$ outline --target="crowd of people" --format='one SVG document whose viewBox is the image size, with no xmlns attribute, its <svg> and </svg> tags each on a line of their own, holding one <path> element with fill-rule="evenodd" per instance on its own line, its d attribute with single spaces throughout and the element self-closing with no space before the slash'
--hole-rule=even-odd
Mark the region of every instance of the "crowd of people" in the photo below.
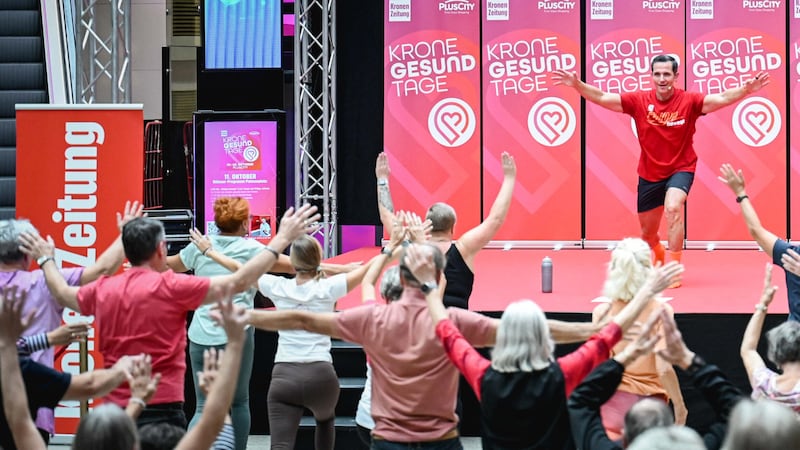
<svg viewBox="0 0 800 450">
<path fill-rule="evenodd" d="M 293 449 L 303 409 L 310 410 L 316 422 L 315 449 L 332 450 L 335 444 L 334 418 L 340 387 L 331 357 L 331 337 L 361 344 L 367 356 L 367 382 L 355 417 L 364 446 L 373 449 L 459 449 L 459 373 L 480 402 L 481 441 L 485 449 L 767 449 L 800 447 L 800 251 L 762 227 L 746 193 L 743 173 L 723 164 L 720 179 L 733 191 L 753 238 L 772 258 L 765 271 L 763 289 L 742 338 L 741 357 L 753 390 L 742 393 L 719 368 L 688 348 L 661 293 L 681 285 L 682 206 L 692 181 L 696 157 L 691 147 L 694 119 L 731 103 L 768 84 L 768 74 L 760 73 L 742 87 L 712 97 L 677 92 L 690 124 L 682 133 L 690 135 L 670 151 L 682 154 L 677 164 L 659 164 L 665 152 L 644 148 L 656 139 L 652 132 L 639 134 L 643 146 L 639 206 L 643 238 L 624 238 L 612 251 L 602 292 L 608 301 L 595 307 L 591 322 L 551 321 L 533 300 L 511 301 L 499 320 L 468 309 L 475 277 L 475 257 L 501 227 L 511 205 L 517 169 L 513 156 L 502 153 L 503 182 L 485 220 L 473 229 L 456 234 L 456 211 L 445 203 L 433 203 L 423 218 L 412 212 L 396 211 L 391 197 L 389 157 L 379 154 L 376 166 L 379 214 L 389 240 L 369 262 L 342 266 L 323 262 L 321 244 L 313 237 L 320 215 L 309 204 L 287 209 L 268 245 L 245 238 L 250 230 L 250 205 L 242 198 L 217 198 L 214 205 L 216 234 L 207 237 L 194 229 L 191 244 L 175 255 L 168 255 L 163 224 L 145 216 L 139 203 L 129 203 L 117 217 L 121 236 L 88 268 L 60 269 L 52 239 L 42 237 L 28 220 L 0 220 L 0 449 L 44 449 L 53 431 L 52 410 L 60 401 L 103 397 L 105 402 L 81 419 L 72 445 L 74 449 L 245 449 L 251 425 L 249 387 L 254 355 L 254 328 L 280 333 L 267 402 L 272 449 Z M 554 78 L 608 109 L 644 116 L 643 101 L 670 103 L 678 64 L 668 56 L 654 60 L 655 97 L 607 95 L 579 81 L 573 72 L 555 71 Z M 53 347 L 84 339 L 92 326 L 99 335 L 104 367 L 75 376 L 53 370 Z M 757 351 L 766 313 L 778 287 L 771 285 L 772 263 L 785 269 L 791 309 L 789 321 L 767 332 L 769 364 Z M 710 405 L 715 422 L 699 432 L 685 426 L 688 413 L 676 372 L 682 372 Z M 190 421 L 183 412 L 187 343 L 197 406 Z M 336 301 L 360 285 L 364 305 L 337 312 Z M 665 251 L 656 232 L 664 210 L 668 214 L 670 261 L 664 265 Z M 95 319 L 61 326 L 64 307 Z M 583 343 L 574 351 L 556 359 L 553 351 L 558 343 Z M 275 310 L 254 310 L 256 291 L 272 300 Z M 644 118 L 646 128 L 664 126 Z M 493 347 L 488 359 L 478 348 Z M 186 316 L 195 311 L 187 332 Z M 124 259 L 131 266 L 120 272 Z"/>
</svg>

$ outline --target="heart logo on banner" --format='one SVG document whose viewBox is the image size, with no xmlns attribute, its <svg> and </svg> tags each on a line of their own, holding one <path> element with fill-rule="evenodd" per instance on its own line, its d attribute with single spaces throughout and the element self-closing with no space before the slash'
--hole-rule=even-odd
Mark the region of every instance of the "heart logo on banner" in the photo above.
<svg viewBox="0 0 800 450">
<path fill-rule="evenodd" d="M 756 112 L 752 111 L 747 111 L 743 116 L 743 120 L 748 126 L 742 128 L 756 144 L 763 139 L 769 130 L 769 118 L 766 112 L 760 111 Z"/>
<path fill-rule="evenodd" d="M 782 120 L 781 113 L 775 104 L 768 99 L 761 97 L 751 97 L 738 104 L 732 116 L 732 126 L 734 133 L 741 142 L 752 147 L 761 147 L 773 142 L 780 132 Z"/>
<path fill-rule="evenodd" d="M 428 126 L 432 137 L 440 144 L 447 147 L 457 147 L 462 145 L 468 141 L 474 133 L 476 126 L 476 119 L 473 111 L 469 104 L 462 100 L 457 98 L 446 98 L 438 102 L 431 110 L 428 117 Z"/>
<path fill-rule="evenodd" d="M 536 141 L 542 145 L 550 147 L 561 145 L 571 138 L 574 133 L 576 126 L 576 117 L 573 109 L 567 102 L 559 98 L 553 97 L 547 97 L 538 101 L 531 109 L 528 116 L 528 128 L 531 135 Z"/>
<path fill-rule="evenodd" d="M 547 112 L 549 111 L 543 111 L 540 116 L 541 120 L 536 123 L 537 127 L 544 126 L 545 130 L 540 129 L 551 144 L 553 143 L 562 135 L 565 128 L 562 124 L 566 123 L 563 113 L 559 111 Z"/>
<path fill-rule="evenodd" d="M 451 145 L 461 136 L 466 129 L 466 124 L 467 122 L 461 112 L 447 112 L 441 114 L 441 120 L 437 122 L 437 127 Z M 458 126 L 463 123 L 465 126 Z"/>
</svg>

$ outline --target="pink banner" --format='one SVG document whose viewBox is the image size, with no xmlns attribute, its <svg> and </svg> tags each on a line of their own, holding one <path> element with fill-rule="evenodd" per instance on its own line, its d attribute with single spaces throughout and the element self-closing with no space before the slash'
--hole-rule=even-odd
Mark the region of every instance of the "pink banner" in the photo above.
<svg viewBox="0 0 800 450">
<path fill-rule="evenodd" d="M 794 0 L 793 9 L 790 13 L 789 26 L 790 44 L 787 50 L 790 67 L 788 84 L 790 92 L 790 106 L 791 130 L 795 130 L 790 134 L 790 162 L 791 172 L 790 181 L 790 199 L 800 199 L 800 0 Z M 794 240 L 800 239 L 800 204 L 790 205 L 791 221 L 790 237 Z"/>
<path fill-rule="evenodd" d="M 682 62 L 684 58 L 684 1 L 657 1 L 627 2 L 608 0 L 587 0 L 586 22 L 586 82 L 606 92 L 617 93 L 651 90 L 653 86 L 650 64 L 653 56 L 670 53 Z M 631 117 L 627 115 L 610 111 L 591 103 L 586 102 L 586 206 L 586 240 L 617 240 L 625 236 L 637 236 L 641 235 L 636 210 L 637 170 L 640 148 Z"/>
<path fill-rule="evenodd" d="M 786 7 L 783 1 L 755 1 L 731 2 L 694 0 L 693 5 L 687 13 L 687 89 L 713 95 L 739 86 L 761 70 L 769 71 L 771 83 L 763 89 L 739 102 L 703 117 L 698 121 L 694 144 L 699 158 L 695 180 L 688 202 L 687 221 L 687 240 L 751 240 L 733 196 L 729 189 L 717 180 L 720 164 L 727 162 L 744 171 L 748 194 L 757 206 L 762 224 L 779 236 L 786 236 L 786 137 L 784 124 L 786 119 L 786 78 L 784 62 L 786 45 Z"/>
<path fill-rule="evenodd" d="M 506 150 L 515 157 L 518 173 L 512 205 L 505 223 L 495 238 L 501 240 L 581 240 L 580 97 L 572 88 L 552 85 L 549 72 L 555 69 L 580 71 L 580 3 L 571 1 L 511 0 L 485 0 L 483 14 L 483 109 L 484 179 L 483 200 L 487 211 L 495 198 L 503 179 L 500 154 Z"/>
<path fill-rule="evenodd" d="M 396 208 L 423 213 L 433 202 L 442 201 L 451 204 L 458 212 L 457 235 L 477 225 L 481 221 L 480 190 L 481 165 L 480 144 L 480 69 L 479 65 L 480 7 L 477 0 L 386 0 L 385 45 L 385 74 L 384 149 L 389 155 L 393 179 L 392 192 Z"/>
</svg>

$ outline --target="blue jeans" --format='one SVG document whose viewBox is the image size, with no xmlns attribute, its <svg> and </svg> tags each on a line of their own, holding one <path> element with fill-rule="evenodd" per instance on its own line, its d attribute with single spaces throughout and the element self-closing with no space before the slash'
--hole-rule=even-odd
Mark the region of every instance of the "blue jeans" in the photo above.
<svg viewBox="0 0 800 450">
<path fill-rule="evenodd" d="M 463 450 L 463 448 L 459 438 L 455 438 L 430 442 L 420 442 L 404 443 L 388 441 L 384 440 L 372 439 L 371 450 Z"/>
<path fill-rule="evenodd" d="M 249 387 L 254 355 L 254 328 L 249 328 L 246 332 L 246 336 L 243 351 L 241 365 L 231 409 L 231 417 L 235 436 L 236 450 L 246 450 L 251 424 L 249 397 Z M 226 345 L 212 346 L 201 345 L 190 341 L 189 349 L 195 393 L 197 401 L 194 415 L 189 425 L 190 429 L 197 424 L 202 413 L 206 399 L 199 387 L 197 381 L 197 372 L 203 370 L 203 354 L 205 350 L 211 348 L 224 349 Z"/>
</svg>

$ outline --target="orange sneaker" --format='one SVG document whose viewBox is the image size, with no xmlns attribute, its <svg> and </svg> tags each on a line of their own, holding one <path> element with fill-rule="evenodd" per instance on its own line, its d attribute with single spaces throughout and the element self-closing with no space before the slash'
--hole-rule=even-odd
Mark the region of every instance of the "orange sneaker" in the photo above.
<svg viewBox="0 0 800 450">
<path fill-rule="evenodd" d="M 653 255 L 653 264 L 655 265 L 659 263 L 663 265 L 665 261 L 665 248 L 662 243 L 658 243 L 653 249 L 652 247 Z"/>
</svg>

